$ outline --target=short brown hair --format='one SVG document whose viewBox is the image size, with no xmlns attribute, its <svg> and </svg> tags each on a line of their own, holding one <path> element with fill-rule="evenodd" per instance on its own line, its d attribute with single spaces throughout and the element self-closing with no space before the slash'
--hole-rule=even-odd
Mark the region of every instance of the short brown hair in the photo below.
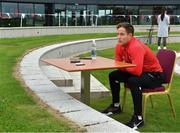
<svg viewBox="0 0 180 133">
<path fill-rule="evenodd" d="M 128 33 L 132 33 L 132 37 L 134 34 L 134 28 L 130 23 L 124 22 L 123 23 L 119 23 L 116 28 L 119 29 L 121 27 L 125 28 L 126 32 Z"/>
</svg>

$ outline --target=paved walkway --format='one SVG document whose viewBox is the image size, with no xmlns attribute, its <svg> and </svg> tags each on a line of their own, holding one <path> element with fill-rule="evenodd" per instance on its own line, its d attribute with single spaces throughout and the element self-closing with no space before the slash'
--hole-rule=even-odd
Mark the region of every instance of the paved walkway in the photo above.
<svg viewBox="0 0 180 133">
<path fill-rule="evenodd" d="M 80 126 L 84 128 L 89 132 L 137 132 L 128 127 L 121 123 L 101 113 L 82 103 L 66 93 L 62 90 L 68 89 L 63 87 L 58 87 L 50 81 L 46 75 L 43 72 L 40 67 L 40 59 L 42 55 L 49 51 L 53 48 L 57 48 L 68 43 L 62 43 L 64 44 L 60 44 L 49 46 L 35 50 L 31 52 L 25 56 L 24 57 L 21 62 L 19 71 L 22 78 L 25 82 L 25 83 L 31 90 L 36 95 L 46 104 L 51 108 L 58 111 L 59 112 L 69 119 L 73 121 Z M 176 65 L 175 68 L 176 73 L 180 73 L 180 60 L 178 60 Z M 179 52 L 178 57 L 180 57 L 180 53 Z"/>
</svg>

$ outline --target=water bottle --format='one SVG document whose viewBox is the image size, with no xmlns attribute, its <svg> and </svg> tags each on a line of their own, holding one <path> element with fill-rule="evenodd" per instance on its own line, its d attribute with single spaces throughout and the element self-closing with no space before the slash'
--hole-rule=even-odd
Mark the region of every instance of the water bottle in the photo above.
<svg viewBox="0 0 180 133">
<path fill-rule="evenodd" d="M 95 40 L 92 40 L 91 55 L 92 60 L 95 60 L 96 58 L 96 44 Z"/>
</svg>

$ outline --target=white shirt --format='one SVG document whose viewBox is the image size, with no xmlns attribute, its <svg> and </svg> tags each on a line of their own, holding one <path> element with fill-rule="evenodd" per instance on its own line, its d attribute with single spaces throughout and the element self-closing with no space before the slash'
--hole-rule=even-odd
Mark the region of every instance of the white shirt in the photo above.
<svg viewBox="0 0 180 133">
<path fill-rule="evenodd" d="M 170 22 L 170 21 L 169 17 L 166 13 L 162 22 L 161 17 L 161 15 L 158 15 L 157 24 L 158 22 L 158 37 L 168 37 L 168 29 Z"/>
</svg>

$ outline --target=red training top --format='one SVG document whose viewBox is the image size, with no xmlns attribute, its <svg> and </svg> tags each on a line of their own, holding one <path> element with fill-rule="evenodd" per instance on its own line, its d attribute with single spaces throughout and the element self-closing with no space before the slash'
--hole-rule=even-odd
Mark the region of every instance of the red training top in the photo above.
<svg viewBox="0 0 180 133">
<path fill-rule="evenodd" d="M 162 69 L 160 65 L 158 60 L 154 54 L 150 49 L 149 47 L 148 47 L 142 42 L 136 38 L 134 37 L 132 37 L 132 38 L 126 45 L 122 46 L 122 45 L 118 43 L 116 46 L 116 51 L 115 60 L 120 61 L 125 61 L 126 63 L 130 63 L 138 65 L 136 67 L 126 68 L 124 68 L 120 69 L 120 70 L 128 72 L 134 75 L 140 76 L 142 73 L 143 72 L 162 72 Z"/>
</svg>

